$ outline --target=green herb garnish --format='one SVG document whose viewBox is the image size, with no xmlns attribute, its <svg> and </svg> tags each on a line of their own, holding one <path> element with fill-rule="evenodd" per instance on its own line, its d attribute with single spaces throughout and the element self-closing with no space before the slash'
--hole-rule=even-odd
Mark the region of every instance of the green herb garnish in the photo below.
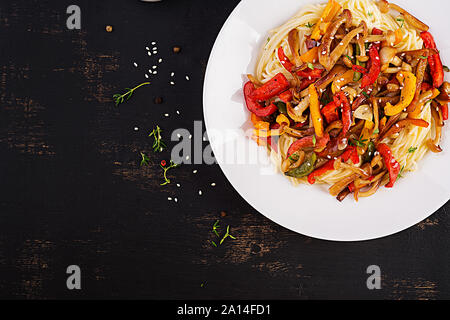
<svg viewBox="0 0 450 320">
<path fill-rule="evenodd" d="M 402 166 L 402 167 L 397 177 L 396 181 L 401 178 L 403 178 L 403 175 L 402 175 L 404 171 L 405 166 Z"/>
<path fill-rule="evenodd" d="M 229 233 L 229 224 L 227 227 L 226 233 L 220 242 L 219 245 L 221 245 L 227 237 L 230 237 L 232 239 L 237 239 Z"/>
<path fill-rule="evenodd" d="M 351 140 L 350 143 L 351 145 L 363 148 L 366 146 L 366 142 L 368 142 L 368 139 L 362 139 L 362 137 L 360 137 L 360 138 L 356 140 L 356 139 Z"/>
<path fill-rule="evenodd" d="M 153 136 L 154 137 L 153 150 L 155 152 L 162 152 L 163 150 L 166 146 L 164 142 L 162 140 L 161 133 L 162 131 L 158 125 L 157 125 L 155 129 L 149 134 L 149 137 Z"/>
<path fill-rule="evenodd" d="M 411 147 L 408 149 L 408 153 L 413 153 L 414 152 L 419 148 L 417 147 Z"/>
<path fill-rule="evenodd" d="M 315 68 L 313 64 L 311 63 L 307 63 L 307 67 L 312 70 L 316 69 Z"/>
<path fill-rule="evenodd" d="M 313 142 L 313 146 L 316 146 L 316 141 L 317 143 L 316 136 L 317 135 L 313 135 L 312 142 Z"/>
<path fill-rule="evenodd" d="M 220 236 L 217 230 L 221 228 L 220 227 L 218 224 L 219 224 L 219 220 L 217 220 L 214 224 L 212 228 L 213 232 L 217 237 L 221 237 Z"/>
<path fill-rule="evenodd" d="M 369 17 L 370 16 L 373 16 L 373 13 L 372 12 L 368 12 Z"/>
<path fill-rule="evenodd" d="M 374 130 L 373 133 L 374 135 L 379 133 L 380 132 L 379 128 L 378 128 Z"/>
<path fill-rule="evenodd" d="M 404 21 L 406 20 L 399 18 L 395 19 L 399 22 L 403 22 L 402 23 L 400 27 L 401 28 L 403 28 L 404 24 Z"/>
<path fill-rule="evenodd" d="M 366 98 L 370 98 L 369 94 L 367 92 L 363 91 L 362 93 Z"/>
<path fill-rule="evenodd" d="M 167 167 L 164 166 L 160 164 L 160 167 L 164 170 L 163 175 L 165 182 L 159 185 L 163 186 L 169 184 L 171 182 L 170 179 L 168 179 L 166 175 L 168 170 L 170 170 L 172 168 L 178 167 L 179 165 L 175 163 L 171 160 L 170 161 L 170 165 Z"/>
<path fill-rule="evenodd" d="M 148 161 L 150 160 L 148 156 L 145 153 L 141 152 L 140 154 L 142 158 L 140 165 L 140 166 L 147 165 L 148 165 Z"/>
<path fill-rule="evenodd" d="M 424 60 L 428 58 L 425 56 L 421 56 L 423 55 L 419 56 L 419 58 Z"/>
<path fill-rule="evenodd" d="M 306 24 L 305 25 L 306 27 L 311 28 L 316 24 L 312 24 L 309 22 Z"/>
<path fill-rule="evenodd" d="M 116 105 L 116 106 L 129 100 L 133 94 L 135 90 L 142 86 L 151 84 L 149 83 L 151 82 L 144 82 L 146 83 L 142 83 L 135 87 L 131 89 L 130 88 L 126 88 L 126 89 L 128 91 L 123 94 L 115 94 L 113 95 L 113 99 Z"/>
</svg>

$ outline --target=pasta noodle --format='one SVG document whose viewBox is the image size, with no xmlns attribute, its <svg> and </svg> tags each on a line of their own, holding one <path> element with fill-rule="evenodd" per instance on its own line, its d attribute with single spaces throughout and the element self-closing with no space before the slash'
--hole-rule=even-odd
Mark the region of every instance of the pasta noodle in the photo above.
<svg viewBox="0 0 450 320">
<path fill-rule="evenodd" d="M 304 39 L 310 36 L 316 24 L 323 22 L 322 17 L 327 4 L 307 5 L 281 26 L 271 31 L 267 41 L 262 48 L 255 72 L 256 81 L 261 84 L 266 84 L 279 74 L 283 74 L 291 83 L 297 81 L 292 70 L 288 70 L 282 61 L 278 49 L 282 48 L 287 58 L 291 61 L 295 61 L 295 56 L 291 50 L 289 35 L 292 30 L 297 30 L 300 39 Z M 396 30 L 401 30 L 403 37 L 395 46 L 397 52 L 417 50 L 423 49 L 424 43 L 419 30 L 412 25 L 400 14 L 395 15 L 392 11 L 387 13 L 382 13 L 377 3 L 372 0 L 330 0 L 338 3 L 343 10 L 348 9 L 351 13 L 353 27 L 358 27 L 363 20 L 369 30 L 376 28 L 385 32 Z M 425 120 L 429 124 L 427 127 L 408 124 L 404 129 L 378 142 L 387 145 L 404 172 L 417 170 L 418 163 L 429 150 L 427 143 L 433 139 L 437 124 L 432 116 L 431 108 L 431 101 L 427 101 L 415 119 Z M 288 149 L 299 139 L 287 134 L 282 134 L 278 141 L 278 150 L 269 149 L 271 160 L 278 171 L 282 172 L 282 162 L 289 158 Z M 315 178 L 315 182 L 332 185 L 355 173 L 347 167 L 328 171 Z M 307 176 L 299 178 L 287 177 L 294 185 L 308 182 Z M 300 56 L 306 52 L 304 43 L 300 43 Z M 409 114 L 405 112 L 399 114 L 399 120 L 405 119 Z M 383 176 L 383 183 L 387 183 L 387 176 Z M 310 127 L 312 127 L 312 115 L 309 120 Z M 356 167 L 362 166 L 360 162 Z"/>
</svg>

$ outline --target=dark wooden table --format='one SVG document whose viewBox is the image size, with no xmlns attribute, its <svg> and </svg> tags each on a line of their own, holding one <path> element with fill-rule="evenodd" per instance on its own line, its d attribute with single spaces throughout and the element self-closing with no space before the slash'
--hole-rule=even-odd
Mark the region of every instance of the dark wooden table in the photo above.
<svg viewBox="0 0 450 320">
<path fill-rule="evenodd" d="M 220 28 L 238 1 L 168 0 L 158 3 L 143 3 L 136 0 L 78 1 L 82 16 L 81 30 L 68 30 L 66 9 L 73 1 L 2 1 L 0 6 L 0 298 L 64 298 L 237 299 L 307 299 L 326 298 L 425 299 L 450 298 L 449 239 L 450 219 L 447 214 L 448 204 L 424 222 L 396 235 L 368 242 L 344 243 L 321 241 L 296 234 L 273 223 L 250 207 L 230 185 L 217 165 L 184 165 L 169 172 L 172 183 L 162 187 L 161 159 L 170 160 L 170 152 L 153 153 L 149 132 L 158 124 L 163 130 L 163 138 L 171 148 L 170 133 L 177 128 L 186 128 L 192 132 L 194 120 L 202 120 L 202 87 L 208 56 Z M 136 91 L 130 101 L 118 107 L 113 106 L 112 95 L 146 80 L 143 75 L 154 65 L 158 65 L 158 74 L 150 76 L 152 84 Z M 216 249 L 208 242 L 214 238 L 211 228 L 217 218 L 223 228 L 229 225 L 236 240 L 228 239 Z M 74 263 L 82 269 L 82 290 L 66 289 L 66 268 Z M 366 267 L 373 264 L 381 267 L 382 290 L 367 290 Z M 157 41 L 159 65 L 155 56 L 148 57 L 146 48 Z M 140 167 L 140 151 L 150 156 L 149 166 Z M 163 104 L 154 104 L 155 97 L 163 97 Z M 171 72 L 175 72 L 174 85 L 169 85 Z M 113 32 L 106 33 L 105 25 L 113 25 Z M 181 47 L 181 53 L 173 54 L 173 46 Z M 177 198 L 178 202 L 168 201 L 168 197 Z"/>
</svg>

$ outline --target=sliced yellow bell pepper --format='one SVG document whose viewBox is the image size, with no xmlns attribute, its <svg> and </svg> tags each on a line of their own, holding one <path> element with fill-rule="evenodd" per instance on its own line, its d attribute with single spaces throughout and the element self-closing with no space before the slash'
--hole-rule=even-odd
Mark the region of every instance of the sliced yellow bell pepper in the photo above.
<svg viewBox="0 0 450 320">
<path fill-rule="evenodd" d="M 336 0 L 329 0 L 329 1 L 322 14 L 320 18 L 317 22 L 313 30 L 311 37 L 311 39 L 316 40 L 316 41 L 320 39 L 321 34 L 325 34 L 329 24 L 333 19 L 335 16 L 341 9 L 342 8 L 339 3 L 338 4 Z M 326 24 L 324 25 L 321 24 Z M 320 32 L 322 31 L 323 33 Z"/>
<path fill-rule="evenodd" d="M 410 105 L 415 96 L 416 84 L 417 79 L 416 79 L 415 75 L 410 72 L 401 71 L 397 75 L 397 80 L 403 85 L 403 89 L 402 89 L 400 102 L 394 106 L 393 106 L 388 102 L 385 107 L 385 114 L 388 116 L 393 116 L 400 113 Z"/>
<path fill-rule="evenodd" d="M 288 125 L 290 124 L 290 122 L 288 118 L 283 114 L 279 114 L 276 119 L 276 122 L 280 125 L 282 125 L 284 123 Z"/>
<path fill-rule="evenodd" d="M 254 123 L 254 127 L 257 129 L 268 131 L 270 128 L 270 124 L 269 122 L 261 121 L 256 121 L 258 122 Z"/>
<path fill-rule="evenodd" d="M 417 105 L 416 109 L 407 116 L 410 118 L 417 119 L 422 111 L 422 108 L 424 104 L 419 104 L 421 105 Z M 432 91 L 432 95 L 429 99 L 429 100 L 433 100 L 435 98 L 440 95 L 440 91 L 435 88 L 433 88 Z"/>
<path fill-rule="evenodd" d="M 310 112 L 316 136 L 318 137 L 322 137 L 324 132 L 322 115 L 321 114 L 320 110 L 320 106 L 318 94 L 314 84 L 309 85 L 310 107 Z"/>
<path fill-rule="evenodd" d="M 347 84 L 353 81 L 354 73 L 354 71 L 352 70 L 348 70 L 340 77 L 333 81 L 332 86 L 332 90 L 333 94 L 335 94 L 340 91 L 341 91 L 341 88 L 345 86 Z"/>
<path fill-rule="evenodd" d="M 319 47 L 314 47 L 302 55 L 300 57 L 303 63 L 314 63 L 318 61 L 318 57 Z"/>
<path fill-rule="evenodd" d="M 259 117 L 253 113 L 251 113 L 251 121 L 254 125 L 258 122 L 263 120 L 261 119 L 263 118 Z"/>
</svg>

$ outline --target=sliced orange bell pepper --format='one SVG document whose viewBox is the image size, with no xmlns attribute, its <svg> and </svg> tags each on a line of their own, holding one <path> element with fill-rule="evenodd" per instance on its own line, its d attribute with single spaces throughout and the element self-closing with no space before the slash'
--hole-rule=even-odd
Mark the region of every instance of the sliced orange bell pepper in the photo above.
<svg viewBox="0 0 450 320">
<path fill-rule="evenodd" d="M 370 120 L 366 120 L 362 131 L 360 140 L 363 141 L 369 141 L 372 135 L 372 130 L 374 126 L 374 122 L 373 122 Z M 358 145 L 358 154 L 363 154 L 366 149 L 367 149 L 368 143 L 367 144 L 366 142 L 364 147 L 359 147 Z"/>
<path fill-rule="evenodd" d="M 303 63 L 315 63 L 318 61 L 318 57 L 319 47 L 314 47 L 302 55 L 300 57 Z"/>
<path fill-rule="evenodd" d="M 329 1 L 322 14 L 320 18 L 317 22 L 313 30 L 311 37 L 311 39 L 316 40 L 316 41 L 320 39 L 321 34 L 325 34 L 330 22 L 331 22 L 336 15 L 341 9 L 342 8 L 339 3 L 338 4 L 336 0 L 329 0 Z"/>
<path fill-rule="evenodd" d="M 314 85 L 312 83 L 309 87 L 310 105 L 310 111 L 315 132 L 318 137 L 322 137 L 324 132 L 322 114 L 321 116 L 319 99 L 317 91 Z"/>
</svg>

